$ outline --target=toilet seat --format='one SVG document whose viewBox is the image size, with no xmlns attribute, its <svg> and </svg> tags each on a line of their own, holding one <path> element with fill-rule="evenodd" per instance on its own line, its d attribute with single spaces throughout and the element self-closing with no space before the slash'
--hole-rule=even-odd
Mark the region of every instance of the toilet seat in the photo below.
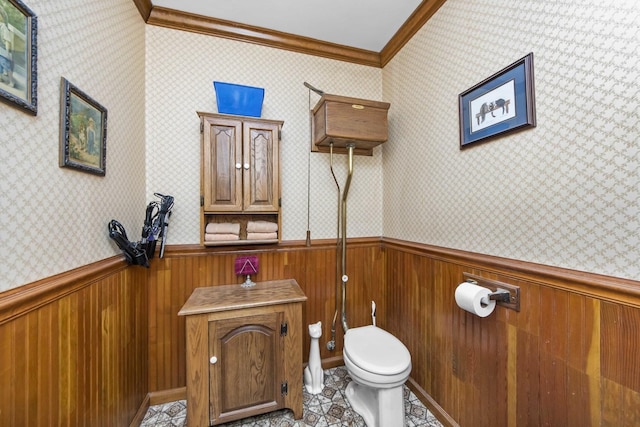
<svg viewBox="0 0 640 427">
<path fill-rule="evenodd" d="M 394 376 L 398 374 L 404 374 L 407 369 L 411 370 L 411 357 L 408 350 L 401 341 L 391 334 L 384 330 L 372 325 L 349 329 L 345 335 L 343 351 L 348 360 L 362 370 L 379 375 L 383 375 Z"/>
</svg>

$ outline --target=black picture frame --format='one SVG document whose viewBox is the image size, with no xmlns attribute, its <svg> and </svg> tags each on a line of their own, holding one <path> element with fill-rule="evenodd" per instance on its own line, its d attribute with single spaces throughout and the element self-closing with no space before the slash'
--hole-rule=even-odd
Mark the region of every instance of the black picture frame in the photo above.
<svg viewBox="0 0 640 427">
<path fill-rule="evenodd" d="M 62 76 L 61 83 L 60 166 L 67 167 L 102 176 L 106 174 L 107 110 L 107 109 Z"/>
<path fill-rule="evenodd" d="M 0 0 L 0 99 L 7 104 L 20 109 L 32 115 L 37 115 L 37 17 L 26 5 L 19 0 Z"/>
<path fill-rule="evenodd" d="M 474 86 L 459 95 L 460 150 L 474 143 L 483 142 L 514 131 L 536 126 L 533 72 L 533 52 L 529 54 Z"/>
</svg>

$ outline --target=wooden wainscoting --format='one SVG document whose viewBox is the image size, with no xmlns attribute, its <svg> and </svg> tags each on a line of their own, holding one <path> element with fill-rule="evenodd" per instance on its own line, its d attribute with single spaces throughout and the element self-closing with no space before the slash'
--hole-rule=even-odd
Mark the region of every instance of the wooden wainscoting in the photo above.
<svg viewBox="0 0 640 427">
<path fill-rule="evenodd" d="M 331 338 L 331 326 L 335 309 L 336 273 L 336 251 L 337 245 L 335 241 L 313 241 L 309 248 L 302 242 L 286 242 L 276 246 L 245 248 L 205 248 L 198 246 L 180 246 L 168 247 L 164 258 L 154 260 L 149 271 L 149 391 L 153 393 L 184 387 L 186 383 L 185 352 L 185 319 L 176 315 L 196 287 L 243 283 L 246 277 L 234 275 L 234 261 L 237 256 L 250 254 L 259 256 L 259 272 L 251 280 L 262 281 L 294 278 L 309 298 L 303 307 L 303 322 L 305 326 L 318 321 L 323 321 L 323 334 L 320 340 L 321 356 L 324 360 L 341 356 L 342 342 L 342 333 L 337 334 L 337 348 L 332 353 L 326 349 L 326 344 Z M 379 238 L 351 239 L 347 250 L 347 262 L 349 274 L 348 302 L 347 306 L 350 322 L 355 326 L 370 323 L 371 300 L 376 300 L 380 317 L 384 311 L 384 261 Z M 304 333 L 303 358 L 307 361 L 310 342 L 309 335 Z"/>
<path fill-rule="evenodd" d="M 0 426 L 127 426 L 147 394 L 147 293 L 145 268 L 127 268 L 121 257 L 115 257 L 0 294 Z"/>
<path fill-rule="evenodd" d="M 630 281 L 390 239 L 351 239 L 347 247 L 348 295 L 347 311 L 350 327 L 370 323 L 371 300 L 376 300 L 378 325 L 390 331 L 406 344 L 412 354 L 413 366 L 409 385 L 445 425 L 475 426 L 640 426 L 640 306 L 640 282 Z M 321 357 L 326 361 L 339 361 L 342 348 L 342 332 L 338 326 L 336 352 L 326 350 L 335 308 L 336 242 L 314 242 L 309 248 L 302 242 L 288 242 L 277 246 L 234 251 L 195 247 L 173 247 L 149 271 L 149 391 L 157 393 L 185 387 L 184 322 L 176 314 L 195 287 L 243 282 L 243 278 L 234 276 L 232 267 L 236 256 L 249 253 L 259 255 L 260 271 L 254 281 L 295 278 L 308 297 L 303 314 L 305 325 L 322 319 Z M 488 318 L 479 318 L 456 307 L 453 295 L 465 272 L 519 286 L 522 294 L 520 313 L 500 307 Z M 306 336 L 302 355 L 307 361 L 309 340 Z"/>
<path fill-rule="evenodd" d="M 640 426 L 640 282 L 630 281 L 390 239 L 351 239 L 347 248 L 348 293 L 347 314 L 351 327 L 369 324 L 372 299 L 377 303 L 377 323 L 401 339 L 411 351 L 413 366 L 409 385 L 446 426 Z M 150 269 L 127 267 L 119 256 L 0 294 L 0 425 L 121 426 L 140 418 L 144 405 L 160 401 L 165 394 L 173 399 L 185 393 L 185 348 L 184 319 L 176 315 L 195 287 L 239 283 L 245 279 L 232 274 L 236 255 L 256 254 L 261 268 L 254 281 L 294 278 L 308 297 L 302 313 L 304 325 L 322 320 L 321 358 L 332 363 L 341 360 L 342 334 L 338 327 L 336 351 L 326 350 L 335 308 L 337 246 L 334 241 L 314 241 L 309 248 L 302 242 L 285 242 L 276 246 L 228 249 L 193 246 L 169 246 L 163 259 L 154 258 Z M 456 307 L 453 294 L 466 273 L 516 285 L 521 289 L 521 312 L 498 307 L 488 318 L 479 318 Z M 308 359 L 309 337 L 305 335 L 303 358 Z"/>
<path fill-rule="evenodd" d="M 406 344 L 413 357 L 412 381 L 429 407 L 429 401 L 437 401 L 450 425 L 481 427 L 510 426 L 640 426 L 640 282 L 619 279 L 387 239 L 382 239 L 386 260 L 386 287 L 388 311 L 386 318 L 388 329 Z M 489 317 L 481 318 L 462 310 L 455 304 L 454 293 L 465 272 L 519 286 L 521 290 L 521 312 L 499 307 Z"/>
</svg>

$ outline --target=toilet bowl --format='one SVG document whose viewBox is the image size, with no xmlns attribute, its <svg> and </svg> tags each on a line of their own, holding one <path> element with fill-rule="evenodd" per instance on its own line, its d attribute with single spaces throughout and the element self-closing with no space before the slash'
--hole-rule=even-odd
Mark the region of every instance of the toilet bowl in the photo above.
<svg viewBox="0 0 640 427">
<path fill-rule="evenodd" d="M 368 427 L 403 427 L 405 415 L 403 392 L 403 386 L 411 371 L 411 356 L 404 344 L 393 335 L 375 326 L 369 326 L 348 329 L 344 339 L 343 357 L 346 369 L 353 381 L 346 388 L 347 399 L 355 411 L 362 416 Z"/>
</svg>

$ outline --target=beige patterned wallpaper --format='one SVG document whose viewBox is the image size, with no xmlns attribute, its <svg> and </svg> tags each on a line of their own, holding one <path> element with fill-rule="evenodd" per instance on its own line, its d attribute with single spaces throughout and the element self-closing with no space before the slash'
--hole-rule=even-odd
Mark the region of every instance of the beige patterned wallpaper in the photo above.
<svg viewBox="0 0 640 427">
<path fill-rule="evenodd" d="M 138 239 L 146 205 L 156 190 L 176 196 L 168 243 L 187 244 L 199 242 L 199 131 L 196 110 L 216 112 L 213 80 L 265 87 L 263 117 L 284 120 L 282 151 L 283 187 L 283 240 L 305 239 L 309 201 L 312 239 L 335 237 L 337 197 L 327 154 L 308 154 L 309 134 L 307 81 L 329 93 L 390 101 L 390 140 L 371 157 L 356 157 L 354 179 L 349 200 L 348 236 L 385 236 L 622 277 L 637 278 L 640 247 L 638 140 L 640 132 L 640 8 L 635 0 L 525 1 L 490 0 L 482 3 L 450 0 L 383 70 L 195 34 L 144 25 L 131 0 L 102 2 L 29 0 L 28 4 L 39 17 L 39 113 L 36 118 L 0 103 L 0 292 L 119 253 L 106 234 L 106 225 L 112 217 L 121 221 L 134 241 Z M 459 151 L 457 94 L 530 52 L 534 52 L 537 128 Z M 60 76 L 66 77 L 109 109 L 107 176 L 100 177 L 58 167 Z M 335 164 L 339 184 L 344 185 L 347 157 L 339 155 Z M 307 171 L 312 179 L 307 193 Z"/>
<path fill-rule="evenodd" d="M 480 2 L 449 0 L 423 28 L 383 70 L 383 99 L 392 103 L 390 141 L 383 149 L 384 189 L 384 236 L 604 274 L 637 279 L 640 271 L 640 4 L 635 0 L 545 0 L 533 1 L 492 0 Z M 537 124 L 536 128 L 459 151 L 457 95 L 529 53 L 534 53 Z"/>
<path fill-rule="evenodd" d="M 176 199 L 171 221 L 171 229 L 168 240 L 170 244 L 199 244 L 200 140 L 198 111 L 217 112 L 213 80 L 266 88 L 261 117 L 271 119 L 284 120 L 281 145 L 283 240 L 305 240 L 308 215 L 308 199 L 311 206 L 309 220 L 312 239 L 336 237 L 337 223 L 337 190 L 331 174 L 328 154 L 313 153 L 309 159 L 309 102 L 313 108 L 319 98 L 314 92 L 310 101 L 309 90 L 302 84 L 306 81 L 328 93 L 377 100 L 381 99 L 383 72 L 379 69 L 207 36 L 151 26 L 146 27 L 146 93 L 147 197 L 158 191 L 172 194 Z M 381 147 L 371 157 L 357 156 L 354 161 L 354 175 L 349 195 L 348 236 L 380 236 L 382 232 L 382 196 Z M 335 155 L 334 166 L 339 183 L 343 188 L 346 177 L 346 155 Z M 310 164 L 311 178 L 308 193 L 307 174 Z"/>
<path fill-rule="evenodd" d="M 119 252 L 107 236 L 107 222 L 113 218 L 119 219 L 127 229 L 138 234 L 145 205 L 144 144 L 144 23 L 131 0 L 112 0 L 107 2 L 28 0 L 27 4 L 38 17 L 38 115 L 33 117 L 5 104 L 0 104 L 0 249 L 0 291 L 9 289 L 112 256 Z M 102 177 L 58 167 L 60 103 L 60 80 L 62 75 L 108 109 L 106 177 Z"/>
</svg>

